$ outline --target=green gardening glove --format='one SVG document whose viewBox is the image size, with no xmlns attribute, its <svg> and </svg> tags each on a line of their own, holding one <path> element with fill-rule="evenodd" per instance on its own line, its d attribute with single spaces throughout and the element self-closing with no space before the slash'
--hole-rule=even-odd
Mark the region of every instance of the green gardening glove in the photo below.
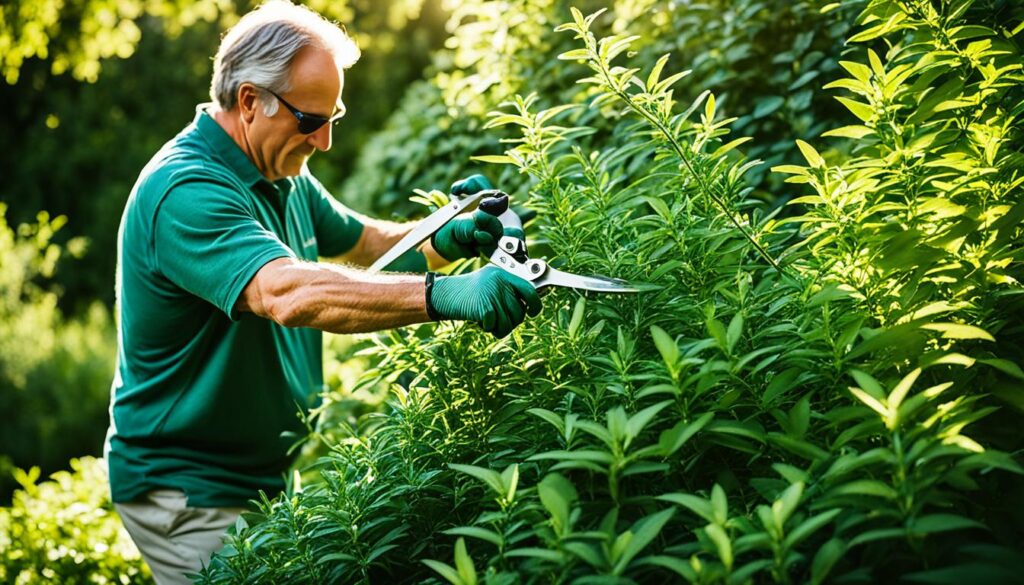
<svg viewBox="0 0 1024 585">
<path fill-rule="evenodd" d="M 462 258 L 475 258 L 482 252 L 489 254 L 493 252 L 499 240 L 503 234 L 503 226 L 498 218 L 481 210 L 476 210 L 469 217 L 453 219 L 432 235 L 431 243 L 436 251 L 449 262 Z"/>
<path fill-rule="evenodd" d="M 475 194 L 479 191 L 493 189 L 493 186 L 487 178 L 479 174 L 473 174 L 475 175 L 459 180 L 452 184 L 450 192 L 453 195 L 463 196 Z"/>
<path fill-rule="evenodd" d="M 451 257 L 437 248 L 435 238 L 431 241 L 435 244 L 435 248 L 443 256 L 450 261 L 460 258 L 475 257 L 481 252 L 488 257 L 494 252 L 501 235 L 514 237 L 525 241 L 525 232 L 521 229 L 514 227 L 506 227 L 497 232 L 493 232 L 493 225 L 488 221 L 487 231 L 496 236 L 491 242 L 477 240 L 476 250 L 469 250 L 464 247 L 458 250 L 452 249 L 451 253 L 456 257 Z M 450 194 L 460 196 L 471 195 L 483 190 L 493 189 L 493 184 L 484 176 L 477 173 L 452 184 Z M 537 212 L 521 207 L 511 207 L 512 211 L 519 217 L 520 223 L 524 224 L 535 216 Z M 465 231 L 467 227 L 463 226 L 457 229 Z"/>
<path fill-rule="evenodd" d="M 456 276 L 438 276 L 428 272 L 426 298 L 428 314 L 435 320 L 453 319 L 473 321 L 498 338 L 505 337 L 524 320 L 525 315 L 537 316 L 542 308 L 540 297 L 533 285 L 521 278 L 492 265 L 488 265 L 478 271 Z"/>
<path fill-rule="evenodd" d="M 478 210 L 468 218 L 453 219 L 431 236 L 431 243 L 436 251 L 444 258 L 449 261 L 465 258 L 476 258 L 481 252 L 492 253 L 503 233 L 500 221 L 495 217 Z M 493 189 L 492 185 L 487 178 L 479 173 L 455 182 L 451 187 L 450 194 L 459 196 L 472 195 L 482 190 Z"/>
</svg>

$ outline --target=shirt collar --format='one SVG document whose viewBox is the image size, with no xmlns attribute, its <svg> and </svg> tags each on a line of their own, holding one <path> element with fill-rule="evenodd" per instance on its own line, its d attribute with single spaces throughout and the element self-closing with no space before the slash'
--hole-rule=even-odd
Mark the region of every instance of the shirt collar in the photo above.
<svg viewBox="0 0 1024 585">
<path fill-rule="evenodd" d="M 200 135 L 210 147 L 213 153 L 233 171 L 248 186 L 264 192 L 279 193 L 278 187 L 263 176 L 251 161 L 228 134 L 213 118 L 208 111 L 213 103 L 204 103 L 196 106 L 196 116 L 194 123 Z"/>
</svg>

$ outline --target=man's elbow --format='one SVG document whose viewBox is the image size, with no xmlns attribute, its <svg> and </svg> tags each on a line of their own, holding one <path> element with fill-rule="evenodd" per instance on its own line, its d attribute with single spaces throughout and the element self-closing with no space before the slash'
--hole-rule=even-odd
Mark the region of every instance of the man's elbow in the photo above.
<svg viewBox="0 0 1024 585">
<path fill-rule="evenodd" d="M 279 259 L 270 262 L 260 269 L 243 291 L 238 301 L 239 310 L 253 313 L 258 316 L 272 321 L 286 327 L 306 327 L 313 319 L 313 312 L 307 301 L 308 297 L 301 292 L 303 287 L 302 268 L 293 259 Z"/>
<path fill-rule="evenodd" d="M 314 313 L 306 303 L 302 302 L 302 296 L 295 291 L 290 291 L 280 294 L 272 295 L 265 303 L 267 318 L 280 325 L 288 328 L 307 327 L 313 322 Z"/>
</svg>

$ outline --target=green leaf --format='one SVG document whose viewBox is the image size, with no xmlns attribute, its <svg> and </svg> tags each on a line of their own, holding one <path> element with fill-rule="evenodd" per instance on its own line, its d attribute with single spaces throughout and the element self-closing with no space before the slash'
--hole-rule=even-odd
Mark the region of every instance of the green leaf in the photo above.
<svg viewBox="0 0 1024 585">
<path fill-rule="evenodd" d="M 727 570 L 731 570 L 733 562 L 733 557 L 731 541 L 722 527 L 716 524 L 709 524 L 704 528 L 705 532 L 715 545 L 718 552 L 719 557 L 725 566 Z"/>
<path fill-rule="evenodd" d="M 799 438 L 805 435 L 809 425 L 810 419 L 810 395 L 806 395 L 794 405 L 789 414 L 789 421 L 793 438 Z"/>
<path fill-rule="evenodd" d="M 528 458 L 527 461 L 540 460 L 581 461 L 585 461 L 607 465 L 612 463 L 614 459 L 610 453 L 596 450 L 577 450 L 573 451 L 559 450 L 555 450 L 534 455 Z"/>
<path fill-rule="evenodd" d="M 542 125 L 562 112 L 581 107 L 581 104 L 565 104 L 546 109 L 538 113 L 536 117 L 536 125 Z"/>
<path fill-rule="evenodd" d="M 813 146 L 806 142 L 798 139 L 796 143 L 804 157 L 811 166 L 815 168 L 822 168 L 826 165 L 824 160 Z"/>
<path fill-rule="evenodd" d="M 858 80 L 864 83 L 870 83 L 872 72 L 870 68 L 860 63 L 847 61 L 839 61 L 839 64 Z"/>
<path fill-rule="evenodd" d="M 627 427 L 628 419 L 623 407 L 620 406 L 607 411 L 606 416 L 607 423 L 606 425 L 608 433 L 615 442 L 620 442 L 628 439 Z M 590 430 L 581 423 L 580 428 L 586 430 Z"/>
<path fill-rule="evenodd" d="M 609 556 L 611 561 L 617 565 L 619 560 L 633 538 L 633 531 L 627 530 L 616 537 L 612 544 Z"/>
<path fill-rule="evenodd" d="M 751 137 L 742 137 L 733 140 L 716 149 L 711 155 L 711 159 L 716 159 L 724 155 L 728 152 L 745 143 L 753 139 Z"/>
<path fill-rule="evenodd" d="M 856 381 L 861 390 L 865 391 L 872 397 L 880 401 L 886 398 L 887 394 L 880 383 L 867 373 L 856 369 L 851 369 L 850 374 Z"/>
<path fill-rule="evenodd" d="M 471 160 L 492 164 L 515 164 L 516 161 L 512 158 L 506 155 L 483 155 L 479 156 L 471 156 Z"/>
<path fill-rule="evenodd" d="M 484 482 L 502 498 L 506 496 L 504 483 L 500 474 L 492 470 L 476 466 L 450 463 L 449 467 L 454 470 L 464 473 Z"/>
<path fill-rule="evenodd" d="M 565 423 L 564 419 L 554 412 L 545 409 L 537 408 L 532 408 L 527 410 L 528 413 L 535 415 L 556 427 L 561 435 L 565 435 Z"/>
<path fill-rule="evenodd" d="M 989 358 L 977 361 L 981 363 L 990 366 L 1003 373 L 1018 379 L 1019 380 L 1024 380 L 1024 371 L 1021 371 L 1021 367 L 1008 360 L 1003 360 L 999 358 Z"/>
<path fill-rule="evenodd" d="M 562 475 L 555 473 L 550 473 L 538 485 L 538 494 L 542 504 L 551 516 L 556 533 L 562 535 L 568 534 L 570 527 L 570 513 L 572 504 L 579 498 L 574 486 Z"/>
<path fill-rule="evenodd" d="M 807 441 L 779 433 L 768 433 L 767 437 L 770 442 L 778 446 L 799 456 L 812 461 L 828 459 L 830 453 Z"/>
<path fill-rule="evenodd" d="M 614 449 L 617 443 L 618 438 L 613 436 L 610 429 L 593 421 L 585 420 L 581 420 L 574 425 L 578 428 L 602 441 L 610 449 Z M 624 428 L 625 415 L 623 410 L 621 415 L 623 420 L 619 421 L 617 417 L 617 426 L 620 422 L 622 426 L 618 429 Z"/>
<path fill-rule="evenodd" d="M 663 329 L 653 324 L 650 329 L 655 345 L 670 372 L 674 371 L 679 359 L 679 348 L 675 341 Z"/>
<path fill-rule="evenodd" d="M 883 417 L 887 418 L 889 415 L 889 409 L 881 402 L 859 388 L 851 387 L 848 389 L 857 399 L 878 413 Z"/>
<path fill-rule="evenodd" d="M 710 335 L 717 341 L 720 348 L 724 350 L 728 348 L 726 328 L 721 322 L 716 319 L 707 319 L 706 326 Z"/>
<path fill-rule="evenodd" d="M 744 322 L 743 316 L 741 312 L 737 312 L 731 320 L 728 328 L 726 337 L 727 345 L 727 351 L 731 354 L 736 344 L 739 340 L 742 334 Z"/>
<path fill-rule="evenodd" d="M 785 524 L 796 509 L 801 499 L 804 487 L 803 482 L 798 482 L 788 486 L 772 505 L 772 512 L 776 528 L 780 534 L 784 532 Z"/>
<path fill-rule="evenodd" d="M 504 543 L 504 539 L 496 532 L 481 527 L 471 526 L 462 526 L 443 531 L 442 533 L 447 535 L 462 536 L 466 536 L 480 539 L 491 543 L 501 548 Z"/>
<path fill-rule="evenodd" d="M 981 328 L 969 325 L 954 323 L 929 323 L 922 325 L 922 329 L 928 329 L 942 332 L 942 338 L 949 339 L 981 339 L 989 341 L 995 341 L 995 339 L 987 332 Z"/>
<path fill-rule="evenodd" d="M 812 585 L 819 585 L 824 582 L 833 567 L 844 554 L 846 550 L 846 543 L 841 539 L 837 538 L 833 538 L 820 547 L 813 558 L 811 565 L 811 579 Z"/>
<path fill-rule="evenodd" d="M 968 529 L 980 529 L 987 530 L 988 528 L 985 524 L 965 517 L 953 514 L 937 513 L 920 517 L 915 520 L 911 527 L 911 531 L 917 534 L 930 534 L 934 533 Z"/>
<path fill-rule="evenodd" d="M 857 139 L 861 139 L 867 136 L 875 133 L 875 130 L 861 125 L 849 125 L 843 127 L 827 131 L 822 134 L 823 137 L 837 137 Z"/>
<path fill-rule="evenodd" d="M 830 496 L 853 495 L 880 497 L 889 500 L 895 500 L 898 496 L 897 492 L 889 485 L 877 480 L 864 479 L 852 481 L 838 486 L 832 489 L 829 493 Z"/>
<path fill-rule="evenodd" d="M 574 49 L 563 53 L 558 55 L 558 60 L 587 60 L 590 56 L 590 51 L 587 49 Z"/>
<path fill-rule="evenodd" d="M 704 114 L 706 119 L 706 123 L 711 124 L 714 118 L 715 114 L 715 98 L 713 94 L 709 92 L 705 107 Z"/>
<path fill-rule="evenodd" d="M 485 130 L 510 124 L 517 125 L 526 128 L 531 128 L 533 125 L 530 119 L 526 117 L 512 114 L 505 114 L 495 116 L 488 120 L 484 126 Z M 480 157 L 470 157 L 474 160 L 480 160 L 481 158 L 492 157 L 495 155 L 483 155 Z M 498 158 L 506 158 L 513 160 L 506 155 L 497 155 Z"/>
<path fill-rule="evenodd" d="M 649 91 L 658 83 L 662 71 L 667 62 L 670 57 L 670 54 L 666 54 L 658 59 L 647 78 L 646 83 L 646 87 Z"/>
<path fill-rule="evenodd" d="M 879 540 L 894 539 L 903 539 L 906 535 L 904 528 L 886 528 L 867 531 L 859 534 L 850 541 L 848 547 L 852 548 L 859 545 Z"/>
<path fill-rule="evenodd" d="M 455 547 L 455 561 L 457 571 L 463 582 L 467 585 L 475 585 L 477 580 L 477 576 L 475 568 L 472 561 L 467 552 L 464 538 L 460 537 L 457 541 Z"/>
<path fill-rule="evenodd" d="M 629 418 L 625 428 L 625 439 L 624 447 L 628 447 L 632 440 L 637 437 L 651 420 L 655 416 L 663 409 L 674 402 L 669 400 L 661 402 L 646 408 L 635 414 Z"/>
<path fill-rule="evenodd" d="M 662 432 L 659 439 L 663 457 L 669 457 L 685 444 L 691 437 L 707 425 L 714 418 L 714 413 L 708 412 L 700 416 L 695 420 L 691 422 L 683 421 L 678 423 L 670 429 Z"/>
<path fill-rule="evenodd" d="M 843 97 L 836 97 L 836 99 L 844 105 L 859 119 L 864 122 L 868 122 L 872 120 L 874 112 L 870 105 Z"/>
<path fill-rule="evenodd" d="M 659 216 L 667 221 L 673 217 L 671 210 L 663 199 L 656 197 L 648 197 L 646 196 L 642 199 L 647 202 L 655 211 Z"/>
<path fill-rule="evenodd" d="M 706 428 L 710 432 L 729 434 L 740 436 L 752 439 L 761 443 L 765 443 L 765 434 L 763 428 L 757 423 L 753 421 L 744 422 L 731 420 L 715 420 L 708 424 Z"/>
<path fill-rule="evenodd" d="M 960 460 L 957 467 L 974 468 L 994 468 L 999 469 L 1020 475 L 1024 475 L 1024 468 L 1013 457 L 1006 453 L 992 449 L 986 449 L 984 452 L 973 454 Z"/>
<path fill-rule="evenodd" d="M 725 524 L 728 518 L 728 501 L 725 492 L 720 485 L 716 483 L 713 487 L 711 497 L 711 504 L 714 517 L 714 522 L 721 525 Z"/>
<path fill-rule="evenodd" d="M 501 477 L 505 496 L 504 499 L 506 503 L 511 503 L 514 499 L 516 493 L 519 477 L 519 469 L 518 464 L 511 464 L 502 472 Z"/>
<path fill-rule="evenodd" d="M 690 510 L 708 522 L 715 523 L 715 517 L 711 503 L 707 500 L 691 494 L 681 493 L 671 493 L 659 496 L 656 499 L 676 504 L 684 507 Z"/>
<path fill-rule="evenodd" d="M 816 515 L 806 520 L 796 528 L 789 532 L 783 543 L 784 548 L 790 549 L 798 545 L 812 534 L 829 523 L 842 512 L 842 509 L 836 508 Z"/>
<path fill-rule="evenodd" d="M 661 555 L 655 555 L 651 556 L 647 556 L 637 560 L 636 565 L 640 566 L 645 565 L 652 565 L 668 569 L 682 577 L 688 582 L 692 583 L 698 581 L 697 574 L 688 562 L 676 557 Z"/>
<path fill-rule="evenodd" d="M 569 324 L 568 331 L 569 336 L 576 340 L 578 332 L 582 324 L 585 309 L 586 299 L 584 296 L 580 296 L 575 304 L 571 319 Z"/>
<path fill-rule="evenodd" d="M 433 560 L 427 559 L 420 561 L 438 573 L 453 585 L 465 585 L 464 582 L 457 571 L 451 566 L 441 562 Z"/>
<path fill-rule="evenodd" d="M 653 88 L 648 87 L 648 91 L 653 94 L 659 94 L 665 91 L 679 80 L 687 76 L 691 73 L 691 70 L 685 70 L 680 72 L 676 73 L 661 81 Z M 698 96 L 697 100 L 701 100 L 703 95 Z"/>
<path fill-rule="evenodd" d="M 635 522 L 628 532 L 633 534 L 618 557 L 617 563 L 613 570 L 614 574 L 622 575 L 632 559 L 655 539 L 669 519 L 674 515 L 675 509 L 669 508 L 645 517 Z"/>
<path fill-rule="evenodd" d="M 887 407 L 892 411 L 898 409 L 903 400 L 906 396 L 910 389 L 921 373 L 921 368 L 915 368 L 904 377 L 891 392 L 887 399 Z"/>
<path fill-rule="evenodd" d="M 565 560 L 562 553 L 553 550 L 531 547 L 524 547 L 507 551 L 504 556 L 513 557 L 520 557 L 533 558 L 552 562 L 562 564 Z"/>
</svg>

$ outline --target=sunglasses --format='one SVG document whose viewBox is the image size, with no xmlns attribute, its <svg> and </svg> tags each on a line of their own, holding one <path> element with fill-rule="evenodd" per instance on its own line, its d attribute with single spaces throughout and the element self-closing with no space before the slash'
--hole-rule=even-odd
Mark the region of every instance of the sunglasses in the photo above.
<svg viewBox="0 0 1024 585">
<path fill-rule="evenodd" d="M 338 104 L 339 109 L 337 113 L 328 118 L 319 115 L 302 112 L 271 90 L 264 88 L 259 88 L 269 93 L 279 100 L 297 119 L 299 132 L 303 134 L 312 134 L 326 124 L 331 123 L 337 123 L 346 114 L 346 109 L 343 103 Z"/>
</svg>

